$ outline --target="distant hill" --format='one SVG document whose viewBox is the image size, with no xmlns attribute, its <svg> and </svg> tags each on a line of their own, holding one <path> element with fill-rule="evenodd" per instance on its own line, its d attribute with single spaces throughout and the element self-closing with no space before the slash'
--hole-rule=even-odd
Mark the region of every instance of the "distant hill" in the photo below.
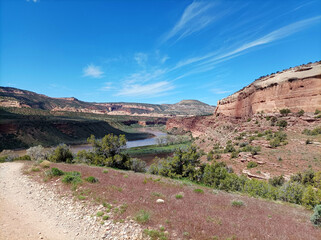
<svg viewBox="0 0 321 240">
<path fill-rule="evenodd" d="M 54 112 L 76 112 L 100 114 L 115 115 L 145 116 L 156 117 L 188 116 L 203 115 L 208 115 L 214 113 L 215 107 L 196 100 L 184 100 L 175 104 L 157 104 L 135 103 L 118 102 L 112 103 L 106 103 L 84 102 L 73 97 L 67 98 L 55 98 L 29 91 L 8 87 L 0 87 L 0 107 L 30 108 L 44 110 L 48 110 Z"/>
</svg>

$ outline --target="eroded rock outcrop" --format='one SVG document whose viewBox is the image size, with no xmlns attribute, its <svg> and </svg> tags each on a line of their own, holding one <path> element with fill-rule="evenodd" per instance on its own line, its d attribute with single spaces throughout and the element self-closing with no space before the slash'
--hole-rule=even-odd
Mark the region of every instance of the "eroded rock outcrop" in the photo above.
<svg viewBox="0 0 321 240">
<path fill-rule="evenodd" d="M 287 108 L 294 112 L 296 112 L 302 109 L 306 112 L 314 112 L 316 109 L 321 108 L 321 62 L 317 62 L 288 69 L 281 72 L 260 78 L 244 88 L 228 97 L 218 101 L 218 105 L 215 111 L 216 114 L 221 114 L 228 116 L 240 118 L 250 116 L 259 112 L 270 113 L 278 112 L 280 109 Z"/>
</svg>

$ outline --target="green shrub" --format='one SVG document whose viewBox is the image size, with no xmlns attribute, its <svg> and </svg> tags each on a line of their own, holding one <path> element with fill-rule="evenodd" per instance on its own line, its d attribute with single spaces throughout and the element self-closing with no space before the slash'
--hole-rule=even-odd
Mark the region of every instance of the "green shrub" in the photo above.
<svg viewBox="0 0 321 240">
<path fill-rule="evenodd" d="M 231 154 L 231 158 L 237 158 L 239 154 L 238 152 L 232 152 Z"/>
<path fill-rule="evenodd" d="M 321 113 L 321 111 L 317 109 L 316 109 L 314 113 L 314 115 L 317 115 Z"/>
<path fill-rule="evenodd" d="M 202 180 L 202 181 L 205 185 L 210 186 L 216 188 L 218 188 L 223 180 L 227 177 L 228 173 L 226 164 L 222 162 L 215 162 L 215 163 L 210 165 L 208 164 L 205 166 L 203 175 Z"/>
<path fill-rule="evenodd" d="M 277 199 L 278 193 L 277 188 L 272 186 L 269 184 L 265 182 L 259 180 L 253 179 L 245 181 L 245 183 L 243 189 L 243 191 L 251 196 L 256 197 L 260 197 L 269 199 L 273 199 L 273 200 Z"/>
<path fill-rule="evenodd" d="M 312 223 L 316 226 L 321 226 L 321 205 L 316 205 L 314 208 L 314 212 L 310 219 Z"/>
<path fill-rule="evenodd" d="M 224 150 L 225 153 L 235 152 L 236 151 L 234 147 L 231 142 L 228 142 Z"/>
<path fill-rule="evenodd" d="M 90 183 L 97 183 L 100 181 L 98 179 L 92 176 L 90 176 L 85 179 L 85 180 Z"/>
<path fill-rule="evenodd" d="M 24 155 L 22 156 L 16 157 L 15 156 L 14 161 L 22 160 L 26 160 L 30 161 L 31 159 L 32 158 L 28 155 Z"/>
<path fill-rule="evenodd" d="M 103 220 L 108 220 L 109 218 L 108 214 L 107 216 L 106 214 L 104 217 L 103 215 Z"/>
<path fill-rule="evenodd" d="M 247 180 L 245 176 L 240 176 L 240 177 L 235 174 L 231 173 L 233 174 L 228 174 L 224 179 L 220 181 L 219 189 L 227 191 L 242 191 L 244 185 Z"/>
<path fill-rule="evenodd" d="M 268 183 L 269 181 L 269 185 L 270 184 L 275 187 L 280 186 L 282 186 L 285 182 L 285 180 L 282 174 L 281 176 L 277 176 L 269 179 Z"/>
<path fill-rule="evenodd" d="M 304 129 L 302 133 L 306 135 L 310 135 L 314 136 L 312 135 L 317 135 L 321 134 L 321 127 L 316 127 L 316 128 L 312 130 L 306 129 Z"/>
<path fill-rule="evenodd" d="M 302 205 L 310 209 L 313 209 L 317 204 L 321 204 L 321 190 L 314 190 L 312 186 L 308 186 L 305 190 L 302 199 Z"/>
<path fill-rule="evenodd" d="M 279 120 L 276 124 L 276 126 L 280 126 L 278 127 L 283 128 L 287 127 L 288 124 L 286 120 Z"/>
<path fill-rule="evenodd" d="M 53 153 L 49 155 L 49 160 L 53 162 L 61 162 L 72 163 L 73 157 L 73 156 L 72 152 L 71 152 L 69 147 L 65 144 L 61 144 L 54 149 Z"/>
<path fill-rule="evenodd" d="M 297 182 L 286 182 L 279 190 L 279 198 L 284 201 L 293 203 L 300 204 L 302 203 L 302 199 L 304 190 L 304 186 L 301 184 Z"/>
<path fill-rule="evenodd" d="M 305 113 L 303 109 L 301 109 L 301 110 L 297 112 L 297 116 L 299 116 L 299 117 L 304 115 L 304 113 Z"/>
<path fill-rule="evenodd" d="M 81 178 L 81 174 L 79 172 L 75 172 L 75 171 L 73 172 L 66 172 L 63 178 L 62 177 L 62 182 L 65 183 L 70 184 L 68 183 L 77 184 L 82 182 Z"/>
<path fill-rule="evenodd" d="M 259 165 L 255 162 L 251 161 L 249 163 L 248 161 L 247 168 L 249 169 L 257 167 Z"/>
<path fill-rule="evenodd" d="M 51 168 L 49 171 L 49 175 L 52 176 L 60 176 L 64 175 L 64 172 L 61 170 L 57 168 Z"/>
<path fill-rule="evenodd" d="M 149 212 L 144 210 L 141 210 L 136 214 L 135 219 L 137 222 L 142 224 L 147 223 L 150 219 L 150 214 Z"/>
<path fill-rule="evenodd" d="M 290 109 L 282 109 L 281 108 L 280 113 L 282 116 L 286 116 L 290 113 L 291 113 Z"/>
</svg>

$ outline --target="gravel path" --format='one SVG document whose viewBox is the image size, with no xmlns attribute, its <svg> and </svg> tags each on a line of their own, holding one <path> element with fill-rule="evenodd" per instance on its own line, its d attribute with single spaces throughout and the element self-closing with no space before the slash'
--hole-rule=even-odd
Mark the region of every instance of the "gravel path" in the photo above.
<svg viewBox="0 0 321 240">
<path fill-rule="evenodd" d="M 0 240 L 21 240 L 38 239 L 63 240 L 80 239 L 78 240 L 93 239 L 142 239 L 142 230 L 139 225 L 131 221 L 120 224 L 121 223 L 114 224 L 111 220 L 107 221 L 102 225 L 99 219 L 93 217 L 98 210 L 103 210 L 102 206 L 94 209 L 84 206 L 68 197 L 59 196 L 49 189 L 43 184 L 36 183 L 21 173 L 22 163 L 15 162 L 11 163 L 4 163 L 0 164 Z"/>
</svg>

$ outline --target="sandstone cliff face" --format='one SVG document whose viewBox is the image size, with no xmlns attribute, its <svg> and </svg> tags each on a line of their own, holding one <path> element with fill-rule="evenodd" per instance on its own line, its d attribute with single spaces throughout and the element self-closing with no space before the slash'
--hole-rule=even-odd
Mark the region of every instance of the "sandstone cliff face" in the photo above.
<svg viewBox="0 0 321 240">
<path fill-rule="evenodd" d="M 279 73 L 273 74 L 269 76 L 260 78 L 241 90 L 233 94 L 226 98 L 219 101 L 215 113 L 238 118 L 246 117 L 263 111 L 266 113 L 272 113 L 277 112 L 281 109 L 285 108 L 289 108 L 292 112 L 296 112 L 302 109 L 306 112 L 313 112 L 317 109 L 321 109 L 321 62 L 304 65 L 289 69 Z"/>
</svg>

